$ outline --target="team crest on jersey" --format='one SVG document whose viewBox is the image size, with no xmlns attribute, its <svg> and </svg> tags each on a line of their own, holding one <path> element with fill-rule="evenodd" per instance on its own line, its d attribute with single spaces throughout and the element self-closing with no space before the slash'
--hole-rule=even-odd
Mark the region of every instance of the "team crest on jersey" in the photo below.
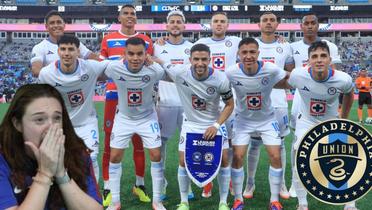
<svg viewBox="0 0 372 210">
<path fill-rule="evenodd" d="M 142 77 L 142 81 L 146 83 L 150 81 L 150 76 L 149 75 L 145 75 Z"/>
<path fill-rule="evenodd" d="M 206 94 L 213 95 L 216 91 L 217 90 L 213 87 L 208 87 L 206 91 L 208 93 Z"/>
<path fill-rule="evenodd" d="M 192 95 L 192 104 L 193 108 L 200 111 L 205 110 L 206 110 L 206 103 L 205 99 L 203 99 L 199 97 L 196 95 Z"/>
<path fill-rule="evenodd" d="M 128 106 L 132 107 L 134 106 L 138 106 L 142 105 L 142 98 L 143 94 L 142 89 L 130 88 L 128 88 L 127 97 Z"/>
<path fill-rule="evenodd" d="M 106 126 L 107 127 L 111 127 L 112 123 L 111 124 L 111 120 L 106 120 L 105 124 Z"/>
<path fill-rule="evenodd" d="M 261 110 L 262 102 L 262 98 L 261 93 L 248 93 L 248 95 L 246 97 L 247 104 L 248 110 Z"/>
<path fill-rule="evenodd" d="M 279 54 L 282 54 L 283 52 L 283 48 L 281 47 L 277 47 L 276 50 Z"/>
<path fill-rule="evenodd" d="M 83 74 L 81 77 L 81 81 L 87 81 L 89 79 L 89 75 L 87 74 Z"/>
<path fill-rule="evenodd" d="M 230 48 L 232 46 L 232 42 L 229 40 L 228 39 L 225 43 L 225 46 Z"/>
<path fill-rule="evenodd" d="M 190 49 L 188 48 L 187 47 L 184 51 L 184 52 L 186 55 L 190 55 Z"/>
<path fill-rule="evenodd" d="M 71 107 L 76 107 L 82 105 L 84 102 L 84 95 L 81 89 L 77 89 L 79 90 L 75 90 L 73 91 L 67 92 L 67 96 L 71 105 Z"/>
<path fill-rule="evenodd" d="M 329 93 L 327 94 L 334 95 L 337 93 L 337 89 L 334 87 L 330 87 L 330 89 L 329 87 L 327 92 Z"/>
<path fill-rule="evenodd" d="M 312 98 L 310 102 L 310 115 L 315 116 L 323 116 L 325 114 L 326 110 L 326 101 L 324 100 L 314 99 Z"/>
<path fill-rule="evenodd" d="M 220 70 L 224 70 L 225 68 L 225 56 L 223 55 L 218 55 L 216 56 L 212 56 L 212 65 L 213 69 Z"/>
<path fill-rule="evenodd" d="M 372 186 L 372 140 L 372 136 L 366 129 L 354 122 L 347 120 L 334 120 L 324 121 L 307 132 L 301 140 L 296 157 L 296 166 L 299 177 L 303 185 L 310 194 L 322 202 L 339 205 L 354 201 L 366 195 Z"/>
<path fill-rule="evenodd" d="M 261 84 L 265 86 L 269 84 L 269 78 L 267 77 L 263 77 L 261 81 Z"/>
</svg>

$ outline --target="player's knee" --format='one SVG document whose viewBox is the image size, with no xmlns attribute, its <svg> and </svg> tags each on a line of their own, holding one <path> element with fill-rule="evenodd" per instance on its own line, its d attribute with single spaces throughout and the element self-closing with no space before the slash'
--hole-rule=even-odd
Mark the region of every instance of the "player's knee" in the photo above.
<svg viewBox="0 0 372 210">
<path fill-rule="evenodd" d="M 115 163 L 120 163 L 122 159 L 123 155 L 124 152 L 122 151 L 115 150 L 111 150 L 110 155 L 110 162 Z"/>
<path fill-rule="evenodd" d="M 150 157 L 150 160 L 154 162 L 158 162 L 161 161 L 161 153 L 160 148 L 155 148 L 157 149 L 150 149 L 149 153 Z"/>
<path fill-rule="evenodd" d="M 235 152 L 233 158 L 233 165 L 237 167 L 241 167 L 244 159 L 244 154 L 238 153 Z"/>
<path fill-rule="evenodd" d="M 281 167 L 281 157 L 279 152 L 279 154 L 275 153 L 271 153 L 273 154 L 270 154 L 270 158 L 272 166 L 277 167 Z"/>
</svg>

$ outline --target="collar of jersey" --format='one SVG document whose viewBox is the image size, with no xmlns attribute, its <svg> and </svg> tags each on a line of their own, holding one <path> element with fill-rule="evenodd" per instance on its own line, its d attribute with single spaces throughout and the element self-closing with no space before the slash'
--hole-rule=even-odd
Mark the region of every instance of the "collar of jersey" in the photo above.
<svg viewBox="0 0 372 210">
<path fill-rule="evenodd" d="M 321 38 L 317 36 L 314 42 L 321 41 L 323 40 Z M 304 39 L 302 39 L 303 43 L 310 46 L 311 44 L 306 43 Z"/>
<path fill-rule="evenodd" d="M 53 44 L 58 44 L 54 42 L 48 37 L 47 39 L 46 37 L 46 40 Z"/>
<path fill-rule="evenodd" d="M 134 74 L 139 72 L 140 71 L 135 72 L 131 70 L 130 69 L 128 63 L 128 61 L 127 60 L 123 60 L 123 63 L 128 71 L 131 73 L 135 73 Z M 141 68 L 142 70 L 143 66 L 143 64 Z"/>
<path fill-rule="evenodd" d="M 261 61 L 257 61 L 258 65 L 258 68 L 256 73 L 254 74 L 249 74 L 244 71 L 243 63 L 239 63 L 239 69 L 246 75 L 252 77 L 250 76 L 254 76 L 256 75 L 260 72 L 263 65 L 263 62 Z"/>
<path fill-rule="evenodd" d="M 136 33 L 132 35 L 127 35 L 121 32 L 121 30 L 118 30 L 118 33 L 126 37 L 128 37 L 128 38 L 137 36 L 139 33 L 138 32 L 134 32 Z"/>
<path fill-rule="evenodd" d="M 56 66 L 59 72 L 65 75 L 70 75 L 74 74 L 77 70 L 79 66 L 79 60 L 77 60 L 77 63 L 75 68 L 73 72 L 72 70 L 71 74 L 70 72 L 66 72 L 62 71 L 60 61 L 59 59 L 57 62 L 56 60 Z"/>
<path fill-rule="evenodd" d="M 321 81 L 315 80 L 312 75 L 312 70 L 311 66 L 308 70 L 309 73 L 311 78 L 315 81 L 321 83 L 328 81 L 334 74 L 334 71 L 330 66 L 328 70 L 329 71 L 328 73 L 328 77 L 325 79 Z"/>
<path fill-rule="evenodd" d="M 194 71 L 192 67 L 190 68 L 192 76 L 195 80 L 200 81 L 205 81 L 206 80 L 213 74 L 214 70 L 210 67 L 208 67 L 208 72 L 209 70 L 208 76 L 206 78 L 198 79 L 194 76 Z"/>
<path fill-rule="evenodd" d="M 181 39 L 183 40 L 179 43 L 175 43 L 177 44 L 172 43 L 168 40 L 165 42 L 171 45 L 180 45 L 184 44 L 185 40 L 186 39 Z"/>
<path fill-rule="evenodd" d="M 225 35 L 223 39 L 215 39 L 211 37 L 211 40 L 216 42 L 225 40 L 226 38 L 226 37 Z"/>
<path fill-rule="evenodd" d="M 276 39 L 272 42 L 264 42 L 261 37 L 259 38 L 258 38 L 262 43 L 267 44 L 272 44 L 277 42 L 279 40 L 277 39 Z"/>
</svg>

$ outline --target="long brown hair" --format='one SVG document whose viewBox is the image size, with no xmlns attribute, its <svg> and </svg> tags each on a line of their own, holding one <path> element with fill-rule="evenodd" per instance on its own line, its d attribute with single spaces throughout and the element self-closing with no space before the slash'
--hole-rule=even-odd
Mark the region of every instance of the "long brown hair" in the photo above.
<svg viewBox="0 0 372 210">
<path fill-rule="evenodd" d="M 0 151 L 9 165 L 11 171 L 11 175 L 10 179 L 13 184 L 23 191 L 23 200 L 27 193 L 27 187 L 25 181 L 27 176 L 35 176 L 37 168 L 35 160 L 32 160 L 26 153 L 23 137 L 21 132 L 17 131 L 12 122 L 14 120 L 21 122 L 28 105 L 36 99 L 44 97 L 57 99 L 62 107 L 62 126 L 65 137 L 65 152 L 64 163 L 69 175 L 78 185 L 84 192 L 87 192 L 87 177 L 90 173 L 89 167 L 87 166 L 89 158 L 88 148 L 85 145 L 82 139 L 78 137 L 74 130 L 62 97 L 58 91 L 52 86 L 45 84 L 28 84 L 19 88 L 14 97 L 0 126 Z M 57 185 L 53 185 L 50 190 L 49 195 L 49 209 L 58 209 L 65 207 L 60 190 Z"/>
</svg>

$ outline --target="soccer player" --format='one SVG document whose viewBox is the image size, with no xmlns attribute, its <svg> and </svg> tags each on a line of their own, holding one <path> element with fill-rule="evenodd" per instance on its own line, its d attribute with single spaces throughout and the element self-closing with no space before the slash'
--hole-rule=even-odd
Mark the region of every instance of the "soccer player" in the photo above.
<svg viewBox="0 0 372 210">
<path fill-rule="evenodd" d="M 153 195 L 152 206 L 154 210 L 161 210 L 165 209 L 161 202 L 160 198 L 164 183 L 164 173 L 161 160 L 161 143 L 160 130 L 153 100 L 153 87 L 164 75 L 164 69 L 157 64 L 148 66 L 144 66 L 145 59 L 147 55 L 146 50 L 146 44 L 144 40 L 138 37 L 132 37 L 126 40 L 125 47 L 125 60 L 118 60 L 110 62 L 105 72 L 108 77 L 112 78 L 117 86 L 119 100 L 118 101 L 118 111 L 115 115 L 110 144 L 109 182 L 108 186 L 112 195 L 112 201 L 108 209 L 120 209 L 120 182 L 122 171 L 122 160 L 125 148 L 128 148 L 129 142 L 134 134 L 138 134 L 141 138 L 143 144 L 149 151 L 151 163 L 151 171 Z"/>
<path fill-rule="evenodd" d="M 99 178 L 98 154 L 99 152 L 99 138 L 98 121 L 93 99 L 95 87 L 97 79 L 104 71 L 109 61 L 104 62 L 100 62 L 93 60 L 84 60 L 77 57 L 80 55 L 79 47 L 81 42 L 75 36 L 67 35 L 62 35 L 58 41 L 58 56 L 61 58 L 56 61 L 41 69 L 38 79 L 38 83 L 45 83 L 54 86 L 61 94 L 65 102 L 66 107 L 75 130 L 79 137 L 81 137 L 84 141 L 86 146 L 92 151 L 90 154 L 92 160 L 95 176 L 98 181 Z"/>
<path fill-rule="evenodd" d="M 47 30 L 49 35 L 47 39 L 45 39 L 38 44 L 34 46 L 32 50 L 31 61 L 31 69 L 34 76 L 37 77 L 41 69 L 54 61 L 59 60 L 58 53 L 58 47 L 57 42 L 64 33 L 65 27 L 65 23 L 61 15 L 58 11 L 52 10 L 45 16 L 45 27 Z M 79 47 L 80 52 L 79 57 L 81 58 L 98 60 L 98 56 L 87 48 L 80 42 Z"/>
<path fill-rule="evenodd" d="M 300 26 L 303 32 L 304 38 L 298 41 L 291 44 L 292 51 L 295 64 L 295 68 L 306 67 L 308 64 L 308 49 L 311 44 L 317 41 L 324 41 L 328 44 L 330 51 L 330 57 L 332 58 L 331 65 L 334 68 L 340 70 L 340 65 L 341 61 L 340 57 L 338 53 L 338 49 L 336 45 L 326 40 L 322 39 L 318 37 L 319 24 L 317 16 L 315 14 L 309 13 L 303 17 Z M 291 110 L 290 123 L 290 127 L 295 128 L 296 126 L 296 118 L 298 114 L 299 106 L 299 95 L 296 90 L 294 96 Z M 296 197 L 296 193 L 293 187 L 293 175 L 292 177 L 292 183 L 289 192 L 292 197 Z M 292 155 L 291 157 L 291 162 L 292 168 L 294 165 L 294 160 Z M 292 141 L 292 149 L 294 141 Z"/>
<path fill-rule="evenodd" d="M 353 102 L 353 89 L 352 78 L 347 74 L 341 71 L 337 71 L 331 67 L 331 62 L 330 51 L 328 43 L 321 41 L 313 42 L 308 49 L 308 60 L 309 66 L 305 71 L 302 67 L 294 69 L 288 81 L 289 85 L 297 89 L 300 95 L 299 108 L 299 114 L 297 118 L 295 134 L 294 155 L 298 149 L 299 144 L 302 138 L 310 128 L 324 121 L 338 117 L 338 112 L 337 108 L 338 100 L 338 96 L 340 92 L 344 94 L 342 106 L 341 118 L 347 118 Z M 298 177 L 297 172 L 295 167 L 293 167 L 294 183 L 299 203 L 298 210 L 307 210 L 308 208 L 307 198 L 306 197 L 307 193 Z M 351 210 L 355 210 L 356 209 L 354 201 L 346 205 L 344 209 Z"/>
<path fill-rule="evenodd" d="M 230 85 L 224 73 L 213 69 L 208 66 L 210 62 L 210 51 L 209 47 L 203 44 L 196 44 L 191 48 L 190 55 L 190 61 L 191 65 L 173 65 L 165 64 L 161 61 L 158 62 L 163 64 L 168 76 L 173 80 L 176 85 L 185 113 L 185 118 L 183 122 L 180 136 L 179 151 L 179 158 L 178 179 L 181 198 L 181 202 L 178 206 L 177 210 L 189 210 L 188 195 L 188 188 L 190 183 L 190 179 L 185 168 L 184 151 L 185 153 L 186 137 L 187 133 L 202 133 L 205 140 L 212 139 L 217 135 L 221 135 L 223 142 L 223 153 L 221 167 L 217 177 L 219 185 L 220 199 L 219 210 L 228 210 L 227 199 L 231 171 L 228 161 L 228 141 L 226 133 L 226 128 L 223 124 L 232 112 L 234 108 L 234 103 Z M 218 111 L 220 98 L 224 101 L 225 105 L 221 113 Z"/>
<path fill-rule="evenodd" d="M 364 121 L 369 124 L 370 124 L 372 120 L 371 118 L 372 116 L 371 92 L 370 94 L 371 87 L 371 79 L 368 75 L 368 73 L 366 69 L 361 69 L 359 75 L 359 76 L 355 81 L 355 85 L 358 90 L 359 90 L 358 105 L 358 109 L 357 111 L 360 124 L 361 123 L 363 123 L 363 105 L 366 104 L 368 108 L 368 118 Z"/>
<path fill-rule="evenodd" d="M 173 136 L 177 128 L 180 132 L 183 118 L 183 109 L 175 84 L 169 81 L 161 80 L 159 83 L 159 98 L 157 110 L 158 114 L 162 141 L 161 153 L 163 162 L 163 166 L 165 170 L 166 150 L 166 144 L 168 139 Z M 168 38 L 163 45 L 157 44 L 154 45 L 154 56 L 168 63 L 175 64 L 189 64 L 190 50 L 193 44 L 183 38 L 183 32 L 185 29 L 185 19 L 184 14 L 180 11 L 170 11 L 167 16 L 167 23 L 166 27 L 169 35 Z M 165 179 L 165 187 L 162 196 L 163 201 L 166 197 L 166 188 L 167 182 Z M 188 198 L 193 198 L 194 196 L 190 187 Z"/>
<path fill-rule="evenodd" d="M 246 154 L 251 134 L 260 136 L 266 148 L 270 160 L 269 179 L 271 195 L 269 209 L 272 210 L 281 210 L 282 207 L 279 201 L 279 194 L 282 181 L 283 170 L 282 170 L 280 149 L 282 142 L 280 135 L 280 128 L 275 116 L 274 109 L 271 103 L 270 94 L 274 86 L 279 87 L 286 79 L 286 72 L 271 62 L 258 61 L 259 53 L 259 44 L 254 38 L 244 38 L 239 44 L 239 49 L 238 54 L 241 62 L 227 69 L 226 74 L 232 85 L 236 94 L 236 113 L 233 130 L 234 134 L 232 141 L 234 155 L 232 164 L 231 175 L 233 188 L 235 195 L 235 200 L 232 210 L 243 210 L 243 201 L 242 192 L 244 176 L 243 165 L 243 161 Z"/>
<path fill-rule="evenodd" d="M 131 5 L 124 5 L 119 12 L 118 19 L 121 24 L 121 28 L 119 31 L 111 33 L 105 36 L 102 41 L 100 59 L 119 60 L 124 54 L 126 40 L 132 37 L 138 37 L 144 40 L 146 44 L 146 49 L 148 54 L 153 54 L 153 44 L 150 38 L 143 34 L 140 34 L 135 31 L 135 25 L 137 20 L 135 8 Z M 106 86 L 106 93 L 104 113 L 104 122 L 105 142 L 102 165 L 104 183 L 103 202 L 105 207 L 110 201 L 111 196 L 107 186 L 109 177 L 110 142 L 110 138 L 113 125 L 113 121 L 115 114 L 118 101 L 116 86 L 110 79 Z M 145 165 L 145 156 L 141 139 L 137 134 L 132 137 L 133 151 L 133 157 L 135 168 L 136 178 L 136 182 L 133 188 L 133 193 L 139 197 L 140 201 L 145 202 L 150 202 L 151 200 L 146 192 L 144 183 Z"/>
<path fill-rule="evenodd" d="M 259 27 L 261 31 L 261 37 L 256 39 L 259 45 L 259 60 L 266 62 L 272 62 L 282 69 L 290 71 L 294 68 L 294 64 L 292 56 L 292 51 L 289 42 L 279 42 L 275 34 L 275 32 L 279 24 L 276 15 L 271 12 L 265 12 L 260 17 Z M 288 107 L 285 90 L 281 89 L 273 89 L 270 95 L 276 118 L 279 124 L 280 136 L 282 140 L 281 149 L 281 157 L 283 172 L 283 177 L 280 192 L 281 199 L 289 199 L 289 193 L 286 187 L 285 182 L 286 151 L 285 148 L 284 139 L 290 132 L 288 124 L 289 123 L 288 114 Z M 247 154 L 247 166 L 248 172 L 246 186 L 243 195 L 246 198 L 252 198 L 255 187 L 254 179 L 260 154 L 260 146 L 263 142 L 260 138 L 253 135 L 251 138 Z"/>
<path fill-rule="evenodd" d="M 211 53 L 211 58 L 210 67 L 215 70 L 224 71 L 230 66 L 235 65 L 237 61 L 237 57 L 238 45 L 241 39 L 241 38 L 234 36 L 226 36 L 229 25 L 227 14 L 223 12 L 217 12 L 212 15 L 211 19 L 212 37 L 208 37 L 199 39 L 195 44 L 203 44 L 207 45 L 210 49 Z M 232 130 L 234 114 L 232 114 L 225 122 L 227 129 L 229 141 L 231 142 L 232 134 Z M 205 186 L 202 193 L 202 196 L 207 198 L 212 195 L 212 186 L 213 188 L 212 182 Z M 232 158 L 232 150 L 230 147 L 229 153 L 230 163 Z M 224 107 L 224 103 L 220 100 L 220 110 Z"/>
</svg>

